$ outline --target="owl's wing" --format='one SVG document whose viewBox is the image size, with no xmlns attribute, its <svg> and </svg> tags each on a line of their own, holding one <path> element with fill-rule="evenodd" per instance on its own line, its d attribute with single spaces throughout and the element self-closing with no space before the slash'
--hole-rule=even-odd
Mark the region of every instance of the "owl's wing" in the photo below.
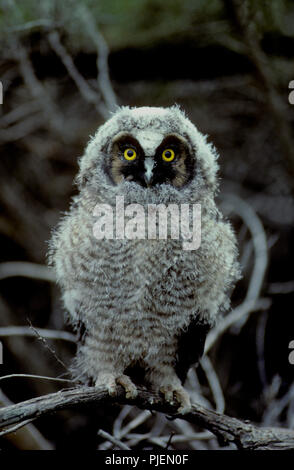
<svg viewBox="0 0 294 470">
<path fill-rule="evenodd" d="M 200 322 L 199 319 L 194 317 L 186 330 L 181 333 L 178 338 L 178 348 L 177 352 L 175 370 L 182 383 L 184 383 L 186 379 L 188 371 L 190 367 L 198 362 L 203 354 L 206 337 L 211 327 L 208 323 Z"/>
<path fill-rule="evenodd" d="M 85 339 L 87 334 L 87 331 L 85 323 L 82 320 L 80 316 L 79 319 L 75 326 L 75 328 L 77 336 L 77 342 L 83 345 L 85 343 Z"/>
</svg>

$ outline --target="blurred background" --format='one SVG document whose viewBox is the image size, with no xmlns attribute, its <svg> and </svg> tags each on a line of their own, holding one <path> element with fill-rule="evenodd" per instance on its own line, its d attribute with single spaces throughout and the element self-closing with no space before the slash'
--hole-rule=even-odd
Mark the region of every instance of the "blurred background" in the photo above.
<svg viewBox="0 0 294 470">
<path fill-rule="evenodd" d="M 294 79 L 294 4 L 292 0 L 267 1 L 185 0 L 67 0 L 60 2 L 53 0 L 1 0 L 0 5 L 0 77 L 3 87 L 3 102 L 0 106 L 0 337 L 3 348 L 3 362 L 0 366 L 0 375 L 25 374 L 69 378 L 67 368 L 75 352 L 74 339 L 64 322 L 60 293 L 46 264 L 47 243 L 51 232 L 76 192 L 73 180 L 77 170 L 77 161 L 90 137 L 118 103 L 134 106 L 167 106 L 178 103 L 201 132 L 207 134 L 220 153 L 221 188 L 217 202 L 232 222 L 238 236 L 243 276 L 232 295 L 232 311 L 208 339 L 206 356 L 197 370 L 191 370 L 187 384 L 193 400 L 229 415 L 267 425 L 294 427 L 294 366 L 289 363 L 289 342 L 294 339 L 293 299 L 294 295 L 294 229 L 294 106 L 289 103 L 289 82 Z M 179 420 L 168 422 L 164 416 L 128 407 L 115 406 L 62 412 L 43 418 L 16 432 L 0 438 L 0 449 L 76 448 L 85 449 L 116 448 L 108 440 L 98 434 L 99 428 L 115 436 L 131 448 L 218 449 L 223 447 L 213 435 Z M 0 400 L 2 406 L 59 390 L 73 384 L 26 377 L 0 378 Z"/>
</svg>

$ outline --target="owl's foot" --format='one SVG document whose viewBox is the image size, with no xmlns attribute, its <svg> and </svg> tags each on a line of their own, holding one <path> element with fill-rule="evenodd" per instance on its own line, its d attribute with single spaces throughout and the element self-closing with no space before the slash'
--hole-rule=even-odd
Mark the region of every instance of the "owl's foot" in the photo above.
<svg viewBox="0 0 294 470">
<path fill-rule="evenodd" d="M 138 393 L 137 389 L 135 385 L 131 380 L 130 377 L 124 374 L 123 374 L 116 379 L 116 382 L 121 385 L 122 385 L 125 390 L 127 399 L 133 399 L 137 397 Z"/>
<path fill-rule="evenodd" d="M 172 405 L 179 404 L 178 410 L 177 410 L 179 414 L 185 414 L 191 411 L 191 404 L 189 395 L 181 385 L 177 386 L 167 384 L 160 387 L 160 391 L 164 396 L 165 400 Z"/>
<path fill-rule="evenodd" d="M 110 396 L 114 396 L 117 394 L 116 375 L 110 372 L 101 372 L 98 377 L 95 383 L 96 388 L 97 387 L 105 387 L 107 390 Z"/>
<path fill-rule="evenodd" d="M 124 389 L 126 393 L 126 399 L 135 399 L 138 393 L 137 389 L 135 385 L 128 376 L 123 374 L 118 376 L 116 374 L 108 372 L 104 372 L 106 373 L 101 373 L 95 383 L 95 387 L 105 387 L 108 391 L 109 395 L 113 396 L 117 395 L 118 390 L 117 388 L 117 384 L 120 384 Z"/>
</svg>

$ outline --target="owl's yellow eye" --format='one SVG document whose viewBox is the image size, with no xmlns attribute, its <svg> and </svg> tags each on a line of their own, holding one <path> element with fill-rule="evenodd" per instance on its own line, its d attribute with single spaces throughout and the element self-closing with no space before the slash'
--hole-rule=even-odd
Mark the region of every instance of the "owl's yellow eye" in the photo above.
<svg viewBox="0 0 294 470">
<path fill-rule="evenodd" d="M 167 149 L 163 151 L 162 156 L 163 160 L 167 162 L 172 162 L 170 161 L 174 160 L 175 156 L 175 152 L 171 149 Z"/>
<path fill-rule="evenodd" d="M 129 161 L 131 161 L 135 159 L 137 155 L 135 150 L 132 148 L 127 148 L 124 152 L 124 158 Z"/>
</svg>

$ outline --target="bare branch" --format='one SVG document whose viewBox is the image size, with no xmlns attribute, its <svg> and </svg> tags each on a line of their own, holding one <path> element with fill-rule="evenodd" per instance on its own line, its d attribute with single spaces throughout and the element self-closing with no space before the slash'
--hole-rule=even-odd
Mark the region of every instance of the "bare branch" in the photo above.
<svg viewBox="0 0 294 470">
<path fill-rule="evenodd" d="M 242 0 L 233 0 L 232 4 L 237 21 L 241 29 L 244 40 L 247 47 L 248 55 L 256 69 L 261 83 L 266 96 L 266 100 L 277 130 L 277 136 L 280 141 L 286 165 L 290 174 L 293 179 L 294 171 L 294 148 L 291 128 L 287 118 L 287 102 L 278 94 L 276 83 L 276 78 L 270 63 L 260 44 L 260 37 L 256 19 L 257 13 L 260 16 L 261 11 L 256 8 L 256 2 L 250 2 Z M 252 5 L 252 11 L 249 10 Z M 293 180 L 292 182 L 292 190 L 293 188 Z"/>
<path fill-rule="evenodd" d="M 0 376 L 0 381 L 12 378 L 29 378 L 45 380 L 53 381 L 58 382 L 69 383 L 73 383 L 73 381 L 69 379 L 63 379 L 54 377 L 50 377 L 38 375 L 28 374 L 8 374 L 10 375 Z"/>
<path fill-rule="evenodd" d="M 36 427 L 32 424 L 27 423 L 23 429 L 19 429 L 18 432 L 14 432 L 7 437 L 8 440 L 15 445 L 17 449 L 22 450 L 53 450 L 52 444 L 44 438 L 44 437 Z M 5 395 L 0 388 L 0 407 L 9 406 L 13 404 L 9 398 Z"/>
<path fill-rule="evenodd" d="M 247 202 L 235 195 L 231 194 L 225 194 L 225 204 L 230 207 L 240 217 L 241 217 L 251 233 L 255 255 L 255 261 L 252 274 L 246 296 L 245 301 L 250 300 L 256 300 L 258 297 L 263 283 L 264 277 L 268 262 L 267 241 L 263 226 L 259 218 L 254 210 Z"/>
<path fill-rule="evenodd" d="M 294 398 L 294 384 L 293 382 L 286 394 L 284 394 L 281 398 L 277 398 L 273 400 L 268 408 L 265 412 L 263 417 L 265 425 L 270 425 L 276 423 L 283 410 L 293 402 Z"/>
<path fill-rule="evenodd" d="M 16 262 L 8 262 L 0 263 L 0 280 L 6 278 L 19 276 L 24 277 L 52 282 L 55 282 L 56 278 L 55 279 L 54 271 L 50 268 L 46 266 L 33 263 L 25 262 Z"/>
<path fill-rule="evenodd" d="M 294 290 L 294 280 L 290 280 L 292 281 L 282 282 L 277 282 L 269 284 L 268 289 L 268 293 L 273 294 L 288 294 L 293 292 Z"/>
<path fill-rule="evenodd" d="M 56 27 L 57 25 L 58 24 L 52 22 L 52 21 L 45 18 L 39 18 L 41 19 L 29 21 L 25 23 L 17 25 L 11 26 L 4 31 L 8 33 L 13 32 L 20 32 L 34 30 L 32 29 L 49 28 Z"/>
<path fill-rule="evenodd" d="M 33 326 L 29 319 L 28 319 L 30 326 L 32 330 L 36 335 L 36 336 L 43 344 L 48 351 L 50 351 L 50 352 L 59 364 L 66 370 L 68 370 L 68 368 L 64 362 L 58 357 L 55 351 L 49 344 L 44 337 L 40 335 L 40 334 Z"/>
<path fill-rule="evenodd" d="M 234 418 L 206 409 L 199 405 L 194 404 L 190 413 L 183 415 L 178 415 L 175 408 L 166 403 L 159 394 L 140 389 L 137 398 L 133 400 L 126 400 L 123 390 L 120 386 L 116 397 L 111 397 L 105 389 L 90 387 L 81 387 L 61 391 L 0 409 L 0 428 L 2 428 L 40 417 L 49 413 L 65 409 L 77 409 L 90 404 L 97 406 L 114 403 L 129 404 L 142 408 L 161 412 L 169 415 L 198 425 L 209 430 L 225 443 L 233 443 L 240 449 L 268 449 L 294 449 L 294 431 L 280 428 L 261 428 Z"/>
<path fill-rule="evenodd" d="M 63 117 L 57 108 L 55 103 L 51 99 L 48 93 L 41 82 L 37 77 L 34 70 L 27 52 L 15 35 L 12 34 L 9 38 L 9 42 L 11 47 L 11 51 L 14 58 L 18 63 L 22 77 L 33 98 L 39 102 L 40 108 L 43 112 L 45 117 L 51 128 L 60 137 L 64 140 L 64 121 Z"/>
<path fill-rule="evenodd" d="M 101 429 L 100 429 L 97 434 L 105 439 L 109 441 L 117 447 L 123 450 L 131 450 L 130 448 L 118 439 L 106 432 Z"/>
<path fill-rule="evenodd" d="M 12 426 L 8 429 L 0 432 L 0 437 L 2 437 L 8 434 L 15 432 L 33 421 L 34 421 L 34 418 L 33 418 L 21 422 L 13 426 Z"/>
<path fill-rule="evenodd" d="M 76 2 L 79 14 L 80 17 L 84 24 L 85 30 L 89 35 L 96 47 L 97 51 L 97 67 L 98 71 L 97 82 L 107 108 L 109 112 L 114 111 L 117 104 L 117 100 L 110 79 L 109 74 L 108 59 L 109 51 L 108 46 L 103 36 L 97 27 L 91 14 L 86 6 L 80 2 Z"/>
<path fill-rule="evenodd" d="M 216 409 L 219 413 L 223 413 L 225 409 L 225 401 L 223 393 L 218 377 L 208 356 L 206 354 L 201 360 L 201 365 L 206 375 L 216 405 Z"/>
<path fill-rule="evenodd" d="M 123 424 L 123 422 L 125 419 L 129 414 L 132 408 L 131 406 L 125 405 L 121 410 L 114 422 L 113 427 L 113 433 L 115 436 L 120 435 Z"/>
<path fill-rule="evenodd" d="M 222 334 L 229 328 L 236 323 L 237 323 L 245 317 L 247 319 L 249 314 L 255 311 L 261 310 L 268 309 L 271 303 L 269 299 L 260 299 L 256 301 L 249 300 L 245 301 L 239 306 L 235 308 L 232 312 L 222 319 L 218 325 L 210 331 L 207 337 L 205 347 L 205 354 L 208 352 Z"/>
<path fill-rule="evenodd" d="M 254 249 L 254 263 L 252 275 L 250 277 L 248 288 L 244 301 L 220 321 L 217 326 L 210 331 L 207 337 L 205 348 L 205 353 L 207 353 L 220 336 L 230 327 L 234 325 L 235 329 L 234 333 L 238 333 L 247 320 L 250 314 L 255 311 L 267 309 L 270 305 L 270 299 L 260 299 L 259 297 L 268 263 L 267 241 L 263 226 L 259 218 L 251 206 L 244 200 L 232 194 L 226 194 L 223 201 L 223 207 L 226 212 L 231 210 L 237 214 L 248 228 L 252 237 L 252 241 Z"/>
<path fill-rule="evenodd" d="M 13 356 L 19 365 L 23 373 L 31 373 L 46 376 L 56 376 L 56 366 L 53 367 L 52 361 L 49 362 L 44 354 L 40 354 L 40 347 L 34 341 L 29 341 L 23 336 L 9 337 L 11 336 L 5 338 L 5 347 Z M 31 387 L 35 396 L 43 395 L 47 393 L 56 391 L 56 384 L 52 382 L 38 380 L 34 380 Z M 0 296 L 1 323 L 4 325 L 13 325 L 18 321 L 15 312 L 11 311 L 4 300 Z"/>
<path fill-rule="evenodd" d="M 172 422 L 173 428 L 175 428 L 181 435 L 185 436 L 192 435 L 196 435 L 195 431 L 194 426 L 186 421 L 182 420 L 176 420 Z M 212 439 L 210 438 L 215 436 L 208 431 L 203 431 L 205 432 L 200 432 L 196 434 L 200 436 L 199 440 L 203 440 L 202 439 L 205 434 L 205 440 Z M 198 444 L 197 439 L 192 439 L 189 446 L 196 450 L 200 448 Z"/>
<path fill-rule="evenodd" d="M 160 436 L 154 436 L 152 432 L 147 434 L 128 434 L 129 441 L 128 443 L 133 445 L 143 440 L 147 440 L 158 445 L 165 448 L 167 443 L 171 436 L 166 435 Z M 209 432 L 204 432 L 202 433 L 178 434 L 173 434 L 172 439 L 173 443 L 186 443 L 191 444 L 192 441 L 205 440 L 212 437 Z"/>
<path fill-rule="evenodd" d="M 29 115 L 35 113 L 40 110 L 39 104 L 35 101 L 29 101 L 21 104 L 7 113 L 0 117 L 0 126 L 5 127 L 10 125 L 18 121 L 23 119 Z"/>
<path fill-rule="evenodd" d="M 149 418 L 150 418 L 150 413 L 146 410 L 144 410 L 134 417 L 127 425 L 122 428 L 118 435 L 120 436 L 118 437 L 122 437 L 128 434 L 129 432 L 137 427 L 143 423 Z"/>
<path fill-rule="evenodd" d="M 224 204 L 239 216 L 247 226 L 251 234 L 254 250 L 254 264 L 247 291 L 243 304 L 252 304 L 252 306 L 246 314 L 244 311 L 244 315 L 235 326 L 235 333 L 238 333 L 247 320 L 249 315 L 258 299 L 263 283 L 268 262 L 267 240 L 262 223 L 253 208 L 247 202 L 235 195 L 231 194 L 226 194 L 224 200 Z"/>
<path fill-rule="evenodd" d="M 53 330 L 39 328 L 35 328 L 39 335 L 47 339 L 60 340 L 76 343 L 76 339 L 75 335 L 65 331 Z M 0 337 L 23 336 L 36 337 L 36 333 L 30 327 L 22 326 L 10 326 L 6 327 L 0 327 Z"/>
<path fill-rule="evenodd" d="M 39 129 L 44 123 L 44 117 L 43 113 L 39 112 L 25 118 L 25 119 L 5 129 L 0 129 L 0 140 L 3 142 L 13 142 L 23 138 Z"/>
<path fill-rule="evenodd" d="M 55 52 L 60 58 L 67 70 L 69 74 L 76 84 L 81 94 L 86 101 L 94 105 L 96 109 L 104 118 L 108 118 L 108 113 L 107 109 L 99 96 L 97 92 L 92 89 L 84 78 L 79 72 L 76 67 L 71 57 L 67 52 L 65 48 L 61 43 L 58 31 L 52 31 L 48 36 L 49 41 L 51 46 Z"/>
</svg>

